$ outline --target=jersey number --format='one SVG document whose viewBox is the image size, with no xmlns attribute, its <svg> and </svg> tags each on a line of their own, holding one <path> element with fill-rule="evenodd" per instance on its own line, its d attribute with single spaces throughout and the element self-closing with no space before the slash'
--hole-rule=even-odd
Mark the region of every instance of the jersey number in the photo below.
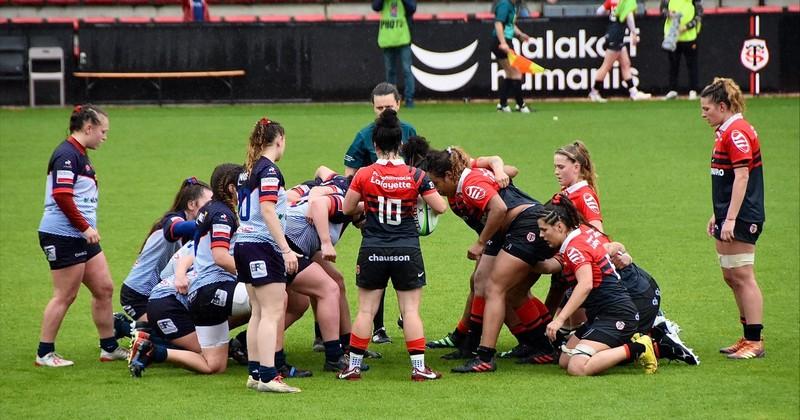
<svg viewBox="0 0 800 420">
<path fill-rule="evenodd" d="M 243 188 L 238 191 L 239 215 L 239 221 L 249 221 L 249 214 L 250 210 L 249 206 L 250 196 L 250 192 L 248 188 Z"/>
<path fill-rule="evenodd" d="M 378 196 L 378 219 L 381 224 L 400 225 L 401 223 L 401 199 L 386 199 L 382 196 Z M 388 215 L 388 218 L 385 216 Z"/>
</svg>

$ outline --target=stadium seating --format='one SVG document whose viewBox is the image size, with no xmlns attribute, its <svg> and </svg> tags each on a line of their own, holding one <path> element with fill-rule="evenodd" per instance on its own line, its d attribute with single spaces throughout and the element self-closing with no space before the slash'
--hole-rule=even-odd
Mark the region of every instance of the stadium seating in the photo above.
<svg viewBox="0 0 800 420">
<path fill-rule="evenodd" d="M 285 15 L 263 15 L 258 17 L 260 22 L 271 23 L 287 23 L 291 21 L 291 16 Z"/>
<path fill-rule="evenodd" d="M 0 80 L 26 80 L 26 60 L 27 42 L 25 36 L 0 36 Z"/>
</svg>

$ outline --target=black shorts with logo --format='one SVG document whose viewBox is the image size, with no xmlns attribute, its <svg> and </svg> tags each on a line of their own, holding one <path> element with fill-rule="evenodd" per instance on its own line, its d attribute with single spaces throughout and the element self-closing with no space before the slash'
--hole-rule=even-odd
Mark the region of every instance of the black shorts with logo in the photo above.
<svg viewBox="0 0 800 420">
<path fill-rule="evenodd" d="M 763 222 L 755 223 L 737 219 L 735 223 L 733 234 L 735 240 L 755 245 L 763 229 Z M 721 240 L 720 236 L 722 227 L 723 220 L 717 219 L 714 226 L 714 236 L 717 240 Z"/>
<path fill-rule="evenodd" d="M 626 45 L 624 42 L 624 40 L 626 25 L 619 22 L 615 20 L 610 23 L 608 27 L 607 32 L 605 36 L 605 49 L 610 50 L 617 51 L 621 51 Z"/>
<path fill-rule="evenodd" d="M 102 250 L 99 244 L 89 244 L 83 237 L 73 237 L 57 235 L 43 232 L 38 232 L 40 246 L 42 249 L 48 261 L 51 270 L 55 270 L 65 268 L 74 265 L 84 263 L 100 253 Z"/>
<path fill-rule="evenodd" d="M 620 346 L 629 342 L 634 333 L 638 331 L 638 313 L 636 314 L 601 314 L 588 321 L 576 331 L 576 335 L 579 339 L 599 342 L 607 345 L 612 348 Z"/>
<path fill-rule="evenodd" d="M 173 340 L 195 332 L 195 325 L 188 310 L 173 296 L 168 296 L 163 298 L 155 299 L 149 301 L 147 307 L 148 322 L 152 330 L 166 339 Z"/>
<path fill-rule="evenodd" d="M 426 278 L 424 264 L 420 248 L 382 248 L 362 247 L 359 252 L 356 270 L 356 283 L 358 287 L 372 290 L 383 289 L 387 287 L 389 278 L 391 278 L 394 289 L 400 291 L 407 291 L 420 288 L 426 285 Z"/>
<path fill-rule="evenodd" d="M 137 320 L 146 315 L 149 297 L 139 293 L 123 283 L 120 292 L 120 303 L 125 313 L 133 319 Z"/>
<path fill-rule="evenodd" d="M 506 252 L 526 262 L 532 266 L 541 261 L 543 261 L 554 256 L 556 251 L 547 244 L 540 235 L 538 224 L 539 211 L 538 206 L 531 206 L 520 213 L 511 223 L 505 234 L 502 249 Z"/>
<path fill-rule="evenodd" d="M 234 258 L 237 271 L 238 281 L 255 286 L 259 286 L 274 283 L 289 283 L 286 273 L 283 257 L 280 253 L 276 251 L 270 243 L 238 242 L 234 246 Z"/>
<path fill-rule="evenodd" d="M 490 45 L 491 51 L 495 56 L 497 60 L 507 59 L 507 53 L 506 53 L 499 49 L 500 43 L 497 37 L 493 35 L 492 40 Z M 513 40 L 506 38 L 505 40 L 507 45 L 512 49 L 512 45 Z"/>
<path fill-rule="evenodd" d="M 193 293 L 189 295 L 189 312 L 194 325 L 199 326 L 214 326 L 226 321 L 232 312 L 233 297 L 235 288 L 237 283 L 233 281 L 224 281 L 209 284 L 201 287 Z"/>
</svg>

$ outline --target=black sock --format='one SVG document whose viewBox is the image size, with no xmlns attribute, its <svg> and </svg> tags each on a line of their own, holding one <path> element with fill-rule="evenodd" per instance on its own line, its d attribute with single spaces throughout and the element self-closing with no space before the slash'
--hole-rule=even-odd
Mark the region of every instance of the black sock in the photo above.
<svg viewBox="0 0 800 420">
<path fill-rule="evenodd" d="M 630 352 L 630 356 L 631 360 L 633 360 L 637 359 L 640 355 L 646 351 L 646 348 L 644 344 L 634 342 L 634 343 L 625 344 L 627 345 Z"/>
<path fill-rule="evenodd" d="M 524 102 L 522 90 L 522 80 L 513 80 L 513 84 L 512 86 L 514 95 L 517 105 L 521 108 L 524 104 Z"/>
<path fill-rule="evenodd" d="M 321 333 L 321 332 L 318 321 L 314 323 L 315 334 L 315 338 L 319 338 L 322 336 Z"/>
<path fill-rule="evenodd" d="M 114 316 L 114 330 L 115 338 L 132 337 L 132 321 L 126 317 L 126 319 L 121 319 L 120 317 Z"/>
<path fill-rule="evenodd" d="M 155 363 L 160 363 L 166 361 L 168 355 L 168 351 L 166 347 L 159 345 L 153 345 L 153 352 L 152 361 Z"/>
<path fill-rule="evenodd" d="M 285 353 L 283 349 L 281 349 L 277 351 L 276 350 L 274 358 L 275 366 L 276 368 L 280 368 L 286 365 L 286 357 Z"/>
<path fill-rule="evenodd" d="M 503 78 L 498 88 L 499 96 L 499 103 L 501 107 L 506 107 L 508 102 L 508 94 L 509 90 L 510 80 Z"/>
<path fill-rule="evenodd" d="M 629 90 L 630 91 L 635 88 L 634 84 L 632 79 L 626 79 L 628 80 L 623 80 L 623 86 Z"/>
<path fill-rule="evenodd" d="M 323 343 L 325 350 L 325 357 L 326 361 L 334 362 L 334 363 L 338 361 L 340 357 L 343 353 L 339 340 L 330 340 L 332 341 L 327 341 Z"/>
<path fill-rule="evenodd" d="M 100 341 L 100 347 L 107 352 L 112 352 L 116 350 L 118 346 L 118 344 L 115 337 L 111 337 L 105 338 L 101 338 Z"/>
<path fill-rule="evenodd" d="M 43 357 L 49 353 L 50 353 L 55 351 L 55 347 L 54 343 L 39 342 L 39 346 L 37 352 L 38 357 Z"/>
<path fill-rule="evenodd" d="M 235 337 L 237 341 L 239 341 L 241 348 L 244 352 L 247 352 L 247 330 L 242 330 L 242 331 L 238 333 L 236 337 Z"/>
<path fill-rule="evenodd" d="M 486 362 L 491 362 L 496 352 L 496 349 L 482 346 L 478 346 L 477 351 L 477 355 L 481 361 Z"/>
<path fill-rule="evenodd" d="M 763 328 L 763 324 L 744 324 L 744 336 L 746 340 L 751 341 L 761 341 L 761 332 Z"/>
<path fill-rule="evenodd" d="M 465 341 L 465 345 L 464 349 L 470 352 L 475 352 L 479 345 L 481 339 L 482 333 L 482 323 L 479 323 L 471 321 L 470 324 L 470 330 Z"/>
<path fill-rule="evenodd" d="M 385 293 L 384 289 L 381 299 L 379 307 L 373 320 L 373 326 L 374 324 L 373 332 L 385 327 L 384 326 L 384 309 Z"/>
<path fill-rule="evenodd" d="M 602 90 L 603 86 L 603 81 L 597 81 L 597 80 L 594 82 L 593 89 L 599 92 Z"/>
<path fill-rule="evenodd" d="M 347 334 L 341 334 L 340 337 L 339 341 L 343 351 L 348 351 L 350 346 L 350 340 L 351 334 L 349 333 L 345 333 Z"/>
<path fill-rule="evenodd" d="M 255 380 L 259 380 L 259 361 L 248 361 L 248 370 L 250 374 L 251 377 Z"/>
</svg>

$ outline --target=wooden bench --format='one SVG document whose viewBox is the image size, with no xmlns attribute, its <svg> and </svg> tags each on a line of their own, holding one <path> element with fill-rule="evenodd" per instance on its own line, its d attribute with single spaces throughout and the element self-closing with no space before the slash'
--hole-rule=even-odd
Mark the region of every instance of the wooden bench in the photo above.
<svg viewBox="0 0 800 420">
<path fill-rule="evenodd" d="M 158 103 L 162 104 L 162 79 L 210 78 L 215 78 L 219 80 L 228 87 L 232 103 L 234 98 L 233 83 L 233 78 L 245 76 L 245 70 L 226 70 L 224 71 L 196 71 L 174 72 L 73 72 L 74 77 L 85 79 L 85 87 L 86 99 L 89 99 L 91 89 L 95 82 L 91 79 L 146 79 L 154 86 L 158 93 Z"/>
</svg>

